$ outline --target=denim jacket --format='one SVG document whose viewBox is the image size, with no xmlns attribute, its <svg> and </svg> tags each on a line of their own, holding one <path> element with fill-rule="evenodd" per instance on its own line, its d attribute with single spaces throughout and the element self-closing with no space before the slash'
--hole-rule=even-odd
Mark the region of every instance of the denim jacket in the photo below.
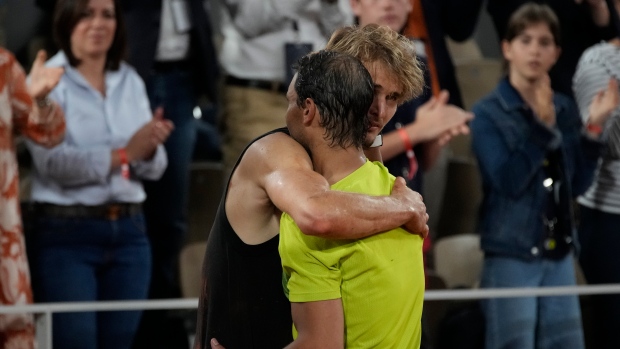
<svg viewBox="0 0 620 349">
<path fill-rule="evenodd" d="M 573 198 L 585 191 L 592 180 L 595 167 L 602 148 L 602 144 L 582 134 L 582 125 L 577 106 L 570 98 L 555 92 L 553 101 L 556 113 L 556 124 L 552 129 L 538 121 L 533 112 L 505 77 L 495 90 L 476 104 L 473 109 L 475 117 L 471 124 L 473 150 L 477 158 L 481 174 L 484 198 L 480 208 L 479 230 L 481 235 L 481 246 L 485 253 L 514 257 L 530 260 L 541 258 L 544 227 L 542 218 L 545 210 L 547 194 L 542 182 L 546 179 L 543 163 L 549 150 L 558 150 L 561 181 L 558 219 L 570 232 L 573 244 L 577 244 L 573 207 Z"/>
</svg>

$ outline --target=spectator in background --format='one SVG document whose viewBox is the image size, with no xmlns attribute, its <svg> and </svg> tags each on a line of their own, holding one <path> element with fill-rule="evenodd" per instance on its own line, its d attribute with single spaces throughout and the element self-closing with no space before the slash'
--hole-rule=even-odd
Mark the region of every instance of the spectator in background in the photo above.
<svg viewBox="0 0 620 349">
<path fill-rule="evenodd" d="M 422 42 L 429 69 L 432 95 L 439 98 L 442 89 L 449 91 L 449 103 L 462 107 L 463 103 L 455 75 L 455 70 L 445 40 L 446 36 L 458 42 L 464 41 L 471 37 L 476 26 L 483 1 L 479 0 L 464 1 L 460 0 L 445 0 L 441 1 L 431 0 L 410 0 L 412 8 L 408 15 L 407 25 L 403 31 L 404 35 L 417 39 Z"/>
<path fill-rule="evenodd" d="M 152 114 L 143 82 L 135 71 L 121 60 L 125 45 L 124 23 L 116 0 L 59 0 L 54 15 L 54 35 L 61 50 L 46 65 L 53 67 L 63 67 L 66 72 L 50 95 L 66 112 L 67 132 L 64 142 L 50 150 L 30 142 L 26 143 L 33 157 L 34 169 L 32 199 L 35 203 L 36 220 L 29 242 L 35 300 L 47 302 L 146 299 L 150 278 L 151 256 L 141 205 L 146 197 L 140 179 L 157 180 L 164 172 L 167 162 L 165 151 L 162 145 L 172 130 L 172 122 L 163 119 L 161 108 Z M 94 312 L 60 313 L 54 315 L 53 344 L 56 348 L 104 349 L 129 349 L 140 319 L 140 311 L 116 312 Z"/>
<path fill-rule="evenodd" d="M 538 0 L 534 2 L 548 5 L 556 14 L 562 29 L 562 40 L 560 44 L 562 48 L 562 54 L 550 72 L 551 81 L 553 90 L 560 92 L 573 98 L 572 83 L 572 77 L 575 71 L 578 60 L 585 49 L 603 40 L 607 40 L 615 37 L 615 30 L 610 22 L 609 11 L 604 0 Z M 487 10 L 491 17 L 500 40 L 505 37 L 507 22 L 512 13 L 520 6 L 530 0 L 488 0 Z"/>
<path fill-rule="evenodd" d="M 33 299 L 30 281 L 30 275 L 26 254 L 19 203 L 18 167 L 15 154 L 14 136 L 21 134 L 44 147 L 51 147 L 61 142 L 65 132 L 65 123 L 62 110 L 56 103 L 50 101 L 47 95 L 58 82 L 63 72 L 63 68 L 47 68 L 43 66 L 46 56 L 44 51 L 39 52 L 33 65 L 28 86 L 26 85 L 24 71 L 10 52 L 0 47 L 0 242 L 1 251 L 0 258 L 0 305 L 21 305 L 31 303 Z M 2 314 L 0 318 L 0 348 L 35 349 L 35 331 L 33 315 L 19 314 Z"/>
<path fill-rule="evenodd" d="M 578 110 L 572 99 L 551 89 L 548 73 L 560 54 L 560 26 L 557 18 L 549 6 L 530 3 L 522 6 L 510 18 L 502 45 L 502 51 L 508 67 L 508 76 L 500 81 L 496 89 L 473 107 L 475 117 L 471 124 L 473 150 L 478 160 L 484 193 L 480 219 L 481 247 L 485 253 L 481 283 L 481 287 L 545 287 L 575 285 L 572 253 L 575 248 L 576 228 L 573 215 L 573 198 L 589 187 L 601 148 L 597 133 L 591 130 L 604 123 L 617 101 L 617 92 L 608 94 L 590 106 L 588 123 L 591 127 L 583 129 Z M 482 306 L 486 319 L 486 348 L 583 348 L 584 344 L 578 296 L 567 296 L 503 298 L 483 300 Z"/>
<path fill-rule="evenodd" d="M 394 116 L 385 126 L 383 130 L 383 144 L 380 148 L 383 160 L 392 174 L 407 178 L 409 187 L 418 192 L 422 192 L 422 172 L 429 169 L 434 164 L 438 157 L 442 146 L 446 144 L 452 136 L 469 131 L 466 124 L 474 115 L 455 106 L 447 104 L 449 94 L 445 91 L 441 92 L 437 98 L 430 97 L 430 87 L 434 86 L 426 70 L 425 92 L 420 96 L 399 106 Z M 391 0 L 387 1 L 361 0 L 350 0 L 352 10 L 361 26 L 372 24 L 384 25 L 399 33 L 404 29 L 407 22 L 408 15 L 412 8 L 409 0 Z M 417 52 L 416 57 L 423 63 L 427 63 L 427 57 L 419 40 L 415 40 Z M 378 111 L 371 108 L 370 113 L 375 115 Z"/>
<path fill-rule="evenodd" d="M 305 54 L 323 48 L 330 33 L 345 23 L 345 16 L 341 13 L 337 0 L 265 0 L 261 1 L 249 0 L 218 0 L 219 10 L 216 14 L 221 20 L 223 43 L 220 59 L 225 74 L 222 101 L 222 115 L 221 119 L 223 159 L 226 175 L 230 174 L 237 159 L 247 144 L 256 137 L 275 128 L 285 126 L 283 117 L 287 109 L 285 94 L 292 75 L 290 64 Z"/>
<path fill-rule="evenodd" d="M 148 233 L 152 251 L 152 275 L 149 299 L 181 298 L 178 263 L 180 252 L 186 240 L 188 225 L 187 221 L 190 178 L 190 166 L 196 144 L 198 127 L 208 125 L 203 121 L 195 121 L 193 113 L 195 107 L 215 103 L 218 65 L 212 40 L 212 30 L 209 16 L 201 0 L 121 0 L 127 31 L 130 62 L 144 80 L 152 108 L 162 107 L 166 117 L 174 123 L 175 129 L 164 144 L 168 157 L 168 166 L 160 180 L 144 182 L 147 198 L 144 206 Z M 139 329 L 134 348 L 149 348 L 186 349 L 189 345 L 183 319 L 164 309 L 145 312 Z"/>
<path fill-rule="evenodd" d="M 177 298 L 181 296 L 178 269 L 179 253 L 186 239 L 188 227 L 187 221 L 190 178 L 190 166 L 193 156 L 210 159 L 221 159 L 218 135 L 207 116 L 207 112 L 214 110 L 217 92 L 216 84 L 218 72 L 218 65 L 212 40 L 213 36 L 209 16 L 202 0 L 120 0 L 127 29 L 128 61 L 136 70 L 145 83 L 152 109 L 162 107 L 167 118 L 174 123 L 175 129 L 164 144 L 168 157 L 169 163 L 161 179 L 154 181 L 147 180 L 143 182 L 147 197 L 144 206 L 152 257 L 152 276 L 149 298 Z M 160 346 L 170 349 L 187 348 L 187 336 L 182 318 L 173 316 L 166 310 L 152 310 L 144 314 L 134 348 L 149 348 Z M 57 0 L 36 0 L 37 6 L 51 13 Z M 201 120 L 196 120 L 194 116 L 195 107 L 206 113 Z"/>
<path fill-rule="evenodd" d="M 617 232 L 620 225 L 620 107 L 616 107 L 611 117 L 603 126 L 601 130 L 605 144 L 602 160 L 598 165 L 594 181 L 587 191 L 578 198 L 580 215 L 579 240 L 582 248 L 579 258 L 584 274 L 588 282 L 594 284 L 603 284 L 620 283 L 620 263 L 618 259 L 618 251 L 620 251 L 620 237 Z M 620 37 L 617 36 L 608 41 L 599 43 L 586 50 L 579 61 L 573 80 L 573 88 L 582 119 L 585 123 L 590 115 L 589 106 L 608 91 L 618 93 L 618 79 L 620 79 Z M 591 297 L 593 314 L 591 318 L 596 348 L 620 348 L 620 338 L 617 332 L 620 327 L 620 295 L 598 295 Z M 614 11 L 620 12 L 620 1 L 614 0 Z"/>
</svg>

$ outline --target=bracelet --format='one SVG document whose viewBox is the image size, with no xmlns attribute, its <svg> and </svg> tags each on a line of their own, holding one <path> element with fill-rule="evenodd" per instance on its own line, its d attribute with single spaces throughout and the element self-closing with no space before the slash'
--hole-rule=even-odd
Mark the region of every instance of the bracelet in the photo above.
<svg viewBox="0 0 620 349">
<path fill-rule="evenodd" d="M 586 130 L 598 136 L 603 132 L 603 128 L 599 125 L 596 125 L 591 123 L 587 123 L 586 126 Z"/>
<path fill-rule="evenodd" d="M 413 148 L 410 138 L 408 134 L 404 129 L 404 128 L 401 127 L 396 129 L 403 143 L 405 150 L 408 150 Z"/>
<path fill-rule="evenodd" d="M 380 134 L 378 135 L 377 135 L 375 139 L 371 145 L 369 146 L 370 148 L 379 147 L 383 145 L 382 135 Z"/>
<path fill-rule="evenodd" d="M 130 174 L 129 165 L 127 154 L 125 148 L 119 148 L 118 151 L 121 164 L 121 173 L 122 177 L 128 180 L 130 178 Z"/>
<path fill-rule="evenodd" d="M 407 176 L 407 180 L 412 180 L 414 177 L 418 169 L 418 163 L 413 150 L 413 146 L 411 142 L 410 138 L 407 132 L 401 127 L 395 129 L 400 137 L 403 143 L 409 163 L 409 168 Z"/>
</svg>

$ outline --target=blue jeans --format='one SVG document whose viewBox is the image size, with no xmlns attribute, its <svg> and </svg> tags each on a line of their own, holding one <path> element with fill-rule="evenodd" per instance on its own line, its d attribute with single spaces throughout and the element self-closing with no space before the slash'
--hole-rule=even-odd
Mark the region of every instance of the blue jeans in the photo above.
<svg viewBox="0 0 620 349">
<path fill-rule="evenodd" d="M 620 283 L 620 261 L 619 257 L 620 245 L 620 215 L 609 213 L 580 206 L 581 220 L 579 238 L 582 248 L 579 260 L 588 283 L 597 284 Z M 600 295 L 591 296 L 592 316 L 593 323 L 591 327 L 594 333 L 593 339 L 596 343 L 596 348 L 620 348 L 620 336 L 618 332 L 620 328 L 620 295 L 616 294 Z"/>
<path fill-rule="evenodd" d="M 36 228 L 28 242 L 31 265 L 34 295 L 37 302 L 58 302 L 112 300 L 141 300 L 147 297 L 150 274 L 151 261 L 149 244 L 146 236 L 144 218 L 139 214 L 129 217 L 120 218 L 116 221 L 84 218 L 79 219 L 42 217 L 37 220 Z M 139 311 L 104 311 L 96 312 L 56 313 L 53 317 L 53 348 L 74 349 L 121 349 L 130 348 L 141 316 Z"/>
<path fill-rule="evenodd" d="M 530 348 L 545 349 L 584 349 L 584 341 L 581 320 L 580 304 L 577 296 L 550 296 L 544 297 L 493 298 L 481 301 L 486 320 L 486 349 L 526 349 Z M 508 257 L 486 256 L 484 261 L 481 286 L 485 288 L 532 287 L 545 287 L 575 285 L 575 279 L 572 257 L 570 254 L 560 260 L 539 259 L 532 261 L 528 261 Z"/>
</svg>

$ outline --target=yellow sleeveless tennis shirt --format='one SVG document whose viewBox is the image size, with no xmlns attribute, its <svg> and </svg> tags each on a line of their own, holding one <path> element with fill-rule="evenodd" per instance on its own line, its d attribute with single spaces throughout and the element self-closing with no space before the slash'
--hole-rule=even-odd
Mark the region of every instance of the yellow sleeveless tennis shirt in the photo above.
<svg viewBox="0 0 620 349">
<path fill-rule="evenodd" d="M 280 223 L 280 240 L 279 249 L 283 265 L 285 289 L 291 302 L 309 302 L 342 298 L 344 309 L 346 348 L 419 348 L 421 336 L 421 316 L 423 304 L 424 278 L 422 251 L 423 239 L 400 228 L 358 240 L 330 240 L 304 235 L 288 214 L 283 214 Z M 395 179 L 382 164 L 367 161 L 363 166 L 332 186 L 332 190 L 362 193 L 372 195 L 390 195 Z"/>
</svg>

